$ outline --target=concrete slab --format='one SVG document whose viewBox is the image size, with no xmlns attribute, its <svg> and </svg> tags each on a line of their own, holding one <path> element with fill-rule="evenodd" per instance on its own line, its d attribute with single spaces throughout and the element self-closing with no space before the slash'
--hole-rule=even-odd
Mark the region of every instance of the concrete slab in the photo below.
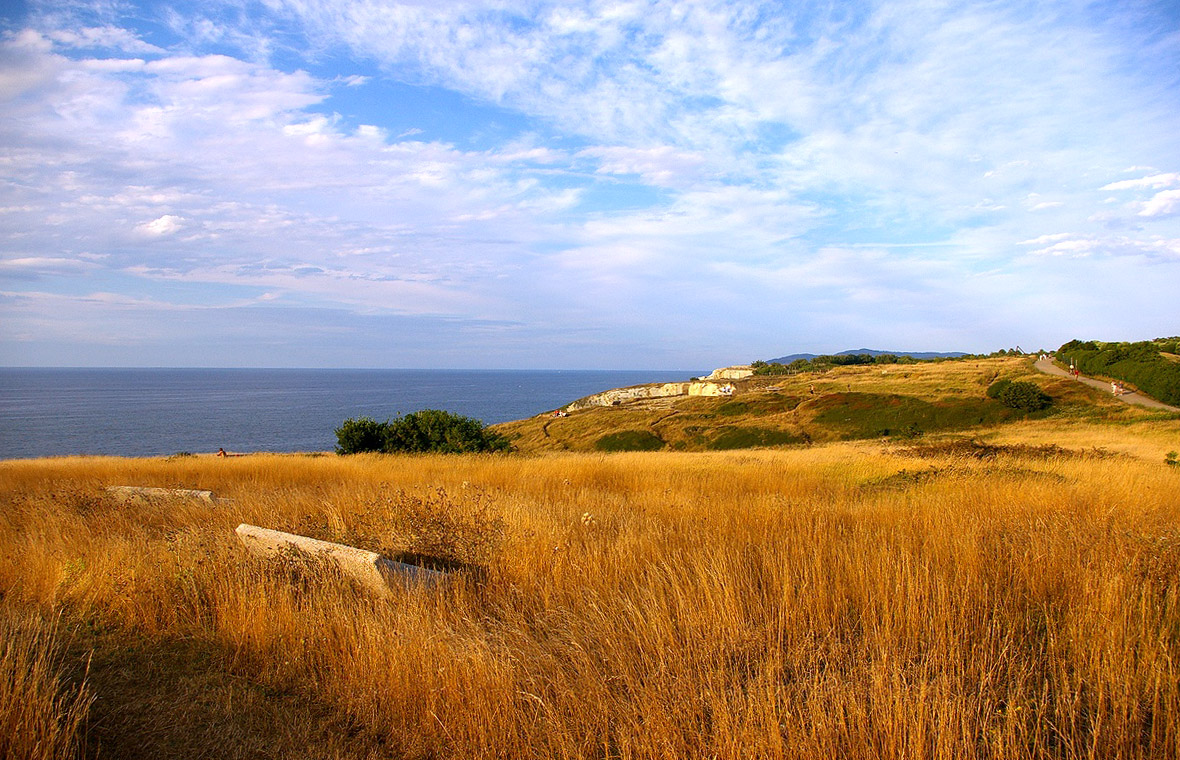
<svg viewBox="0 0 1180 760">
<path fill-rule="evenodd" d="M 343 572 L 352 577 L 366 587 L 382 595 L 389 595 L 394 588 L 431 586 L 446 579 L 448 574 L 413 565 L 394 561 L 373 552 L 349 546 L 259 527 L 243 523 L 237 527 L 236 533 L 247 550 L 261 557 L 276 557 L 293 550 L 332 562 Z"/>
<path fill-rule="evenodd" d="M 109 486 L 105 490 L 119 498 L 126 500 L 138 499 L 145 500 L 157 500 L 179 498 L 192 499 L 207 502 L 211 504 L 227 501 L 217 499 L 212 491 L 206 490 L 180 489 L 174 489 L 154 487 L 126 486 Z"/>
</svg>

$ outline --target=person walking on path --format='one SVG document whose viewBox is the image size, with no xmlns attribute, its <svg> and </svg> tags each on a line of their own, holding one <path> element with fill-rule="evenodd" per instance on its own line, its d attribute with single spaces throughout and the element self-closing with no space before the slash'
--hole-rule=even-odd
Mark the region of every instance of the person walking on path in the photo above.
<svg viewBox="0 0 1180 760">
<path fill-rule="evenodd" d="M 1034 365 L 1038 370 L 1047 374 L 1063 377 L 1071 376 L 1078 381 L 1100 390 L 1105 390 L 1106 386 L 1105 382 L 1081 376 L 1078 368 L 1071 366 L 1068 371 L 1055 365 L 1050 357 L 1043 360 L 1036 360 Z M 1180 408 L 1166 404 L 1137 392 L 1129 392 L 1120 387 L 1121 392 L 1116 394 L 1116 398 L 1127 403 L 1159 410 L 1180 412 Z"/>
</svg>

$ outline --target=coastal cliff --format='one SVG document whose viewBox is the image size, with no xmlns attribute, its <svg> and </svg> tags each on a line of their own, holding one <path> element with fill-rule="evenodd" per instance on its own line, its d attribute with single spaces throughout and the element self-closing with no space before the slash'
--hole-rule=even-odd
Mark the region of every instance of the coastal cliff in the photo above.
<svg viewBox="0 0 1180 760">
<path fill-rule="evenodd" d="M 616 406 L 630 401 L 687 396 L 722 397 L 735 395 L 740 389 L 731 381 L 744 379 L 753 375 L 752 369 L 747 366 L 732 366 L 717 369 L 704 378 L 695 378 L 691 381 L 640 385 L 611 389 L 576 400 L 564 407 L 564 411 L 576 411 L 593 407 L 603 407 Z"/>
</svg>

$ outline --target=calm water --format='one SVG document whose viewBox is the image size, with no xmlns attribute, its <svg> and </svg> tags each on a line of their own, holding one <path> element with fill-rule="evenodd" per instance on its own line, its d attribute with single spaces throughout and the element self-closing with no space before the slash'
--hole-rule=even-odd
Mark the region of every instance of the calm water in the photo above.
<svg viewBox="0 0 1180 760">
<path fill-rule="evenodd" d="M 349 417 L 368 416 L 382 420 L 428 407 L 473 417 L 490 424 L 533 416 L 598 391 L 642 383 L 687 380 L 700 371 L 297 370 L 291 369 L 0 369 L 0 459 L 80 454 L 151 456 L 182 452 L 215 452 L 220 446 L 232 451 L 330 451 L 335 444 L 334 429 Z"/>
</svg>

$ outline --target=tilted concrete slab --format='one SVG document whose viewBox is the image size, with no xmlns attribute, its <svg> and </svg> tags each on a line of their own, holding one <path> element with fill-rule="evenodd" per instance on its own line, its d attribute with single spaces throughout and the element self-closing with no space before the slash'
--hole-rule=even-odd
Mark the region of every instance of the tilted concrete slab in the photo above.
<svg viewBox="0 0 1180 760">
<path fill-rule="evenodd" d="M 388 595 L 394 587 L 430 586 L 447 578 L 449 574 L 409 564 L 394 561 L 373 552 L 353 547 L 255 526 L 243 523 L 237 526 L 236 533 L 246 549 L 258 556 L 272 558 L 293 550 L 332 562 L 342 571 L 370 589 L 382 595 Z"/>
<path fill-rule="evenodd" d="M 211 490 L 176 489 L 153 487 L 127 486 L 109 486 L 105 490 L 119 498 L 126 500 L 136 499 L 145 500 L 158 500 L 180 498 L 192 499 L 212 503 L 225 502 L 229 500 L 217 499 Z"/>
</svg>

